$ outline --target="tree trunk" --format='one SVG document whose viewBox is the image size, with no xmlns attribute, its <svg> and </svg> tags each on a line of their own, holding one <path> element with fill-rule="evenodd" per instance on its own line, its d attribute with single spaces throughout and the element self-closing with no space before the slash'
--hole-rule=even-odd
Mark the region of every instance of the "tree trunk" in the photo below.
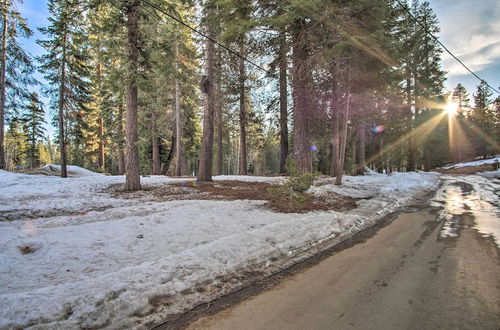
<svg viewBox="0 0 500 330">
<path fill-rule="evenodd" d="M 216 143 L 217 147 L 216 158 L 216 167 L 215 171 L 216 175 L 223 175 L 223 124 L 224 126 L 223 117 L 222 104 L 221 81 L 221 61 L 219 52 L 216 52 L 215 69 L 215 87 L 215 107 L 216 124 L 217 134 Z M 220 29 L 216 30 L 220 32 Z"/>
<path fill-rule="evenodd" d="M 98 149 L 99 153 L 98 162 L 99 167 L 102 173 L 105 173 L 105 159 L 104 138 L 104 123 L 102 109 L 100 109 L 99 117 L 98 121 L 99 125 L 99 145 Z M 101 85 L 101 66 L 100 61 L 97 66 L 97 82 L 99 89 Z"/>
<path fill-rule="evenodd" d="M 344 167 L 345 155 L 347 139 L 347 131 L 350 108 L 351 96 L 350 90 L 351 88 L 351 72 L 349 67 L 347 75 L 348 75 L 347 80 L 347 97 L 345 111 L 343 117 L 342 129 L 340 133 L 339 158 L 338 159 L 339 164 L 338 167 L 338 172 L 335 179 L 335 185 L 341 185 Z"/>
<path fill-rule="evenodd" d="M 331 176 L 334 177 L 338 176 L 339 172 L 339 160 L 338 162 L 339 154 L 339 146 L 340 142 L 339 127 L 339 110 L 340 109 L 336 108 L 332 110 L 333 114 L 333 130 L 332 128 L 333 133 L 332 148 L 331 171 Z"/>
<path fill-rule="evenodd" d="M 151 122 L 151 127 L 152 149 L 152 174 L 155 175 L 160 175 L 161 173 L 161 168 L 159 152 L 158 134 L 156 113 L 154 112 L 152 113 Z"/>
<path fill-rule="evenodd" d="M 182 165 L 183 157 L 182 150 L 183 152 L 182 141 L 183 135 L 181 117 L 180 92 L 180 88 L 179 77 L 177 76 L 175 82 L 175 107 L 176 129 L 176 145 L 177 143 L 176 151 L 176 176 L 183 176 Z M 177 59 L 175 65 L 176 70 L 176 74 L 179 75 L 178 52 L 178 48 L 176 48 Z"/>
<path fill-rule="evenodd" d="M 365 164 L 366 143 L 366 130 L 363 124 L 364 123 L 361 123 L 358 128 L 359 130 L 358 134 L 359 138 L 359 147 L 358 158 L 359 160 L 357 164 L 357 175 L 364 175 L 365 171 L 366 163 Z"/>
<path fill-rule="evenodd" d="M 8 4 L 7 0 L 3 1 L 2 15 L 3 19 L 2 34 L 2 42 L 0 52 L 0 59 L 1 63 L 0 74 L 0 169 L 4 170 L 6 166 L 5 159 L 4 132 L 5 119 L 6 87 L 6 62 L 7 58 L 6 49 L 7 36 L 8 16 Z"/>
<path fill-rule="evenodd" d="M 102 173 L 105 173 L 105 157 L 104 138 L 104 122 L 102 117 L 100 118 L 99 119 L 99 159 L 98 163 Z"/>
<path fill-rule="evenodd" d="M 205 95 L 204 106 L 203 131 L 198 174 L 198 181 L 203 182 L 208 182 L 212 181 L 213 142 L 214 130 L 215 95 L 214 82 L 215 46 L 214 48 L 214 42 L 207 39 L 206 44 L 206 53 L 205 74 L 202 80 L 201 85 L 202 90 Z M 208 26 L 208 35 L 212 40 L 216 37 L 214 34 L 214 26 L 213 21 L 215 13 L 215 9 L 212 4 L 207 8 Z"/>
<path fill-rule="evenodd" d="M 59 94 L 58 114 L 59 136 L 60 151 L 61 163 L 61 178 L 67 178 L 67 169 L 66 148 L 64 114 L 65 94 L 66 72 L 66 33 L 64 33 L 62 42 L 63 46 L 61 64 L 62 62 L 61 75 L 61 80 Z"/>
<path fill-rule="evenodd" d="M 124 146 L 123 125 L 123 113 L 124 111 L 123 106 L 120 101 L 118 112 L 118 127 L 120 136 L 119 139 L 120 139 L 118 144 L 119 152 L 119 161 L 118 166 L 119 174 L 122 175 L 125 173 L 125 159 Z"/>
<path fill-rule="evenodd" d="M 293 109 L 294 123 L 293 128 L 294 144 L 294 158 L 300 174 L 308 173 L 312 172 L 312 155 L 310 138 L 309 134 L 310 108 L 310 103 L 311 93 L 309 83 L 310 69 L 307 63 L 308 55 L 307 46 L 301 37 L 304 27 L 306 23 L 304 19 L 297 19 L 292 30 L 293 46 L 292 56 L 293 72 L 292 78 L 293 80 L 293 101 L 294 105 Z"/>
<path fill-rule="evenodd" d="M 167 175 L 169 169 L 172 162 L 173 156 L 175 153 L 175 151 L 177 143 L 176 139 L 176 135 L 175 132 L 172 136 L 171 141 L 171 147 L 165 163 L 162 168 L 161 173 L 163 175 Z"/>
<path fill-rule="evenodd" d="M 384 137 L 382 132 L 380 133 L 379 134 L 379 139 L 378 154 L 380 155 L 378 161 L 378 171 L 379 173 L 383 173 L 384 167 L 384 161 L 385 157 L 384 152 Z"/>
<path fill-rule="evenodd" d="M 416 163 L 416 158 L 415 141 L 414 137 L 412 133 L 414 126 L 413 114 L 412 107 L 411 82 L 411 75 L 409 67 L 406 74 L 406 89 L 408 109 L 408 122 L 410 133 L 409 140 L 408 163 L 408 171 L 415 171 Z"/>
<path fill-rule="evenodd" d="M 280 165 L 279 174 L 285 174 L 286 170 L 286 162 L 288 155 L 289 150 L 288 135 L 288 101 L 287 78 L 287 59 L 286 55 L 287 51 L 286 44 L 286 38 L 283 31 L 280 37 L 279 62 L 279 92 L 280 114 Z"/>
<path fill-rule="evenodd" d="M 240 106 L 239 111 L 240 141 L 239 168 L 239 175 L 247 175 L 247 161 L 246 128 L 246 117 L 245 86 L 245 82 L 246 76 L 244 59 L 239 57 L 239 90 L 240 94 L 239 99 Z M 244 44 L 244 38 L 242 38 L 240 46 L 240 55 L 245 57 Z"/>
<path fill-rule="evenodd" d="M 127 103 L 126 139 L 126 172 L 125 191 L 132 191 L 141 189 L 140 176 L 138 142 L 137 114 L 138 106 L 137 99 L 138 93 L 136 83 L 138 60 L 138 15 L 139 9 L 137 0 L 130 0 L 127 7 L 127 12 L 128 20 L 127 24 L 129 49 L 129 65 L 128 80 Z"/>
<path fill-rule="evenodd" d="M 424 171 L 429 172 L 431 169 L 432 163 L 431 158 L 432 160 L 432 156 L 430 146 L 428 142 L 425 142 L 424 147 Z"/>
</svg>

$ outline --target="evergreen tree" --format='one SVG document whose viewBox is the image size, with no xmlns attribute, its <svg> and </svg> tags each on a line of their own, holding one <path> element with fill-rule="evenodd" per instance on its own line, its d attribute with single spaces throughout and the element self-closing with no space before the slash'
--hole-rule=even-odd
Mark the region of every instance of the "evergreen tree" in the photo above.
<svg viewBox="0 0 500 330">
<path fill-rule="evenodd" d="M 457 109 L 458 114 L 463 115 L 467 113 L 470 108 L 470 100 L 469 95 L 465 87 L 460 83 L 454 88 L 451 97 L 452 102 L 456 103 L 458 107 L 458 111 Z"/>
<path fill-rule="evenodd" d="M 45 132 L 44 123 L 45 122 L 44 117 L 45 113 L 42 107 L 42 104 L 37 93 L 30 93 L 30 99 L 29 104 L 26 105 L 22 118 L 23 125 L 28 144 L 27 155 L 27 162 L 30 169 L 40 165 L 40 159 L 39 144 L 44 137 Z"/>
<path fill-rule="evenodd" d="M 67 145 L 68 139 L 67 134 L 72 134 L 74 144 L 81 144 L 84 130 L 83 112 L 87 111 L 86 104 L 90 102 L 88 55 L 86 47 L 86 36 L 82 19 L 85 15 L 84 0 L 49 0 L 48 5 L 49 12 L 53 15 L 49 18 L 50 25 L 39 30 L 49 38 L 45 40 L 38 40 L 39 44 L 46 49 L 47 53 L 39 57 L 41 71 L 45 74 L 45 78 L 49 83 L 49 87 L 43 91 L 51 98 L 51 108 L 57 111 L 61 172 L 61 177 L 67 177 Z"/>
<path fill-rule="evenodd" d="M 1 11 L 0 22 L 2 29 L 0 55 L 0 169 L 5 169 L 4 142 L 4 126 L 6 115 L 10 113 L 13 117 L 17 115 L 19 110 L 28 98 L 28 87 L 37 83 L 33 76 L 35 68 L 29 55 L 23 49 L 18 41 L 19 37 L 27 38 L 32 36 L 33 33 L 28 26 L 26 21 L 15 8 L 15 3 L 20 0 L 1 0 L 0 9 Z"/>
<path fill-rule="evenodd" d="M 24 167 L 26 159 L 26 151 L 28 147 L 27 142 L 27 137 L 22 127 L 22 123 L 20 119 L 16 117 L 11 118 L 8 129 L 6 133 L 5 140 L 5 147 L 6 151 L 5 155 L 6 161 L 6 170 L 13 170 Z"/>
<path fill-rule="evenodd" d="M 495 126 L 495 117 L 493 108 L 490 106 L 492 93 L 484 80 L 477 87 L 477 92 L 473 95 L 474 101 L 474 106 L 471 112 L 471 121 L 473 126 L 471 137 L 477 156 L 481 156 L 485 158 L 495 155 L 496 150 L 494 144 L 490 142 L 490 138 L 494 136 Z"/>
</svg>

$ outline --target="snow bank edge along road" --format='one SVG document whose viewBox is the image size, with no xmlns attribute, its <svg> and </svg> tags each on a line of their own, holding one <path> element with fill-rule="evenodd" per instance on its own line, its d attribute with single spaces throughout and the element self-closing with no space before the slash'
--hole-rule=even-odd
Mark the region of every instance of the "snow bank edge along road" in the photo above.
<svg viewBox="0 0 500 330">
<path fill-rule="evenodd" d="M 170 315 L 186 311 L 198 303 L 214 299 L 246 285 L 251 281 L 269 274 L 336 244 L 369 226 L 414 198 L 436 188 L 439 175 L 435 173 L 396 173 L 391 175 L 373 175 L 362 177 L 346 177 L 342 188 L 327 184 L 310 188 L 311 193 L 324 194 L 330 191 L 355 197 L 366 198 L 358 202 L 358 208 L 348 212 L 314 212 L 306 214 L 279 214 L 263 209 L 259 201 L 177 201 L 156 203 L 120 200 L 99 192 L 100 202 L 107 200 L 108 209 L 79 215 L 0 223 L 0 328 L 138 328 L 161 323 Z M 96 182 L 95 178 L 72 178 L 69 198 L 83 199 L 95 194 L 96 189 L 124 179 L 104 176 Z M 25 177 L 18 183 L 29 187 L 17 187 L 17 198 L 28 198 L 29 191 L 43 191 L 51 181 L 46 177 L 39 181 L 46 187 L 37 187 L 35 178 L 31 182 Z M 22 255 L 17 247 L 24 244 L 39 248 L 35 253 Z M 52 178 L 57 184 L 57 192 L 63 194 L 68 181 Z M 161 184 L 172 179 L 146 178 L 146 184 Z M 7 188 L 0 191 L 0 200 L 9 192 Z M 0 172 L 0 181 L 8 181 Z"/>
</svg>

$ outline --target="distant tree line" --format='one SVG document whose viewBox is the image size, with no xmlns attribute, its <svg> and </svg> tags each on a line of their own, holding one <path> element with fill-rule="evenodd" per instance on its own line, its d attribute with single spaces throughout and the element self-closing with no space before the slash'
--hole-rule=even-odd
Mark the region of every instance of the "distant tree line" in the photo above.
<svg viewBox="0 0 500 330">
<path fill-rule="evenodd" d="M 46 51 L 34 60 L 19 44 L 19 38 L 31 37 L 33 33 L 17 9 L 17 0 L 1 0 L 0 97 L 0 120 L 8 126 L 0 125 L 0 169 L 33 168 L 52 161 L 62 164 L 62 177 L 66 176 L 65 164 L 72 164 L 111 174 L 126 174 L 126 190 L 140 189 L 140 174 L 196 175 L 200 181 L 210 181 L 213 174 L 285 174 L 287 162 L 293 162 L 300 173 L 318 172 L 336 177 L 337 184 L 342 183 L 342 174 L 363 174 L 367 166 L 379 172 L 426 170 L 451 162 L 498 155 L 500 136 L 500 98 L 495 99 L 483 81 L 471 99 L 461 84 L 448 96 L 444 90 L 445 73 L 441 68 L 441 48 L 428 32 L 439 34 L 439 22 L 427 1 L 403 1 L 404 7 L 392 0 L 304 0 L 296 1 L 260 0 L 248 1 L 226 0 L 206 0 L 195 6 L 194 0 L 48 0 L 49 25 L 39 29 L 46 37 L 37 41 Z M 40 88 L 51 104 L 43 105 L 38 94 L 32 92 L 39 83 L 33 78 L 37 69 L 48 83 Z M 44 130 L 45 111 L 52 115 L 56 138 L 52 142 Z M 452 101 L 457 104 L 458 114 L 446 119 L 445 104 Z M 203 36 L 188 29 L 185 24 L 199 30 Z M 421 23 L 416 23 L 409 12 Z"/>
</svg>

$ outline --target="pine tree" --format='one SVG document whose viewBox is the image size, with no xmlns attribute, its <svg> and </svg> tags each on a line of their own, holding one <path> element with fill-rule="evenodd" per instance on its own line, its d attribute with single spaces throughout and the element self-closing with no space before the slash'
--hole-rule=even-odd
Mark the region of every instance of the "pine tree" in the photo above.
<svg viewBox="0 0 500 330">
<path fill-rule="evenodd" d="M 463 85 L 459 83 L 455 88 L 452 93 L 451 98 L 452 102 L 453 102 L 457 103 L 458 107 L 458 111 L 457 109 L 458 114 L 463 114 L 468 112 L 470 108 L 470 100 L 469 95 L 466 89 Z"/>
<path fill-rule="evenodd" d="M 26 159 L 26 151 L 28 147 L 27 141 L 27 137 L 22 127 L 22 121 L 17 117 L 13 117 L 10 121 L 8 129 L 6 133 L 5 139 L 6 159 L 6 170 L 12 170 L 24 167 Z"/>
<path fill-rule="evenodd" d="M 486 158 L 491 156 L 495 156 L 495 152 L 498 152 L 490 141 L 490 137 L 494 136 L 495 126 L 495 117 L 493 108 L 490 106 L 492 93 L 484 80 L 477 87 L 477 92 L 473 95 L 474 101 L 474 106 L 471 112 L 471 120 L 474 128 L 471 135 L 476 152 L 476 155 Z"/>
<path fill-rule="evenodd" d="M 27 156 L 27 160 L 29 168 L 34 168 L 40 165 L 39 143 L 43 140 L 45 133 L 44 123 L 45 121 L 44 117 L 45 113 L 42 107 L 42 104 L 37 93 L 34 92 L 30 94 L 30 102 L 26 106 L 22 118 L 21 118 L 28 143 Z"/>
<path fill-rule="evenodd" d="M 90 100 L 89 84 L 88 80 L 89 74 L 87 49 L 85 47 L 86 35 L 81 21 L 84 14 L 84 2 L 80 0 L 49 0 L 48 7 L 53 16 L 49 18 L 50 26 L 39 29 L 49 38 L 45 40 L 38 40 L 39 44 L 46 49 L 47 53 L 38 58 L 41 63 L 40 68 L 50 85 L 44 92 L 52 99 L 51 107 L 57 110 L 60 157 L 61 157 L 61 177 L 67 177 L 67 132 L 70 126 L 76 141 L 80 142 L 84 122 L 82 112 L 87 111 L 86 105 Z"/>
<path fill-rule="evenodd" d="M 31 57 L 26 53 L 18 42 L 19 37 L 29 38 L 34 34 L 29 28 L 26 21 L 15 8 L 14 4 L 19 1 L 13 0 L 1 0 L 1 14 L 0 21 L 2 28 L 0 55 L 0 169 L 5 169 L 4 142 L 4 126 L 7 109 L 14 117 L 28 98 L 28 87 L 37 83 L 33 76 L 35 69 L 32 63 Z"/>
</svg>

